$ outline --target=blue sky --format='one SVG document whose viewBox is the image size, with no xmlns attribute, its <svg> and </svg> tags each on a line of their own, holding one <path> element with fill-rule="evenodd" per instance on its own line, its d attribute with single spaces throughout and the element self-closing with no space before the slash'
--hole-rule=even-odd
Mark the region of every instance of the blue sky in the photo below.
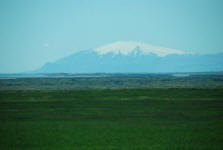
<svg viewBox="0 0 223 150">
<path fill-rule="evenodd" d="M 222 46 L 223 44 L 223 0 L 0 0 L 0 73 L 8 73 L 28 71 L 37 69 L 47 62 L 52 62 L 77 51 L 93 48 L 109 43 L 117 41 L 139 41 L 155 45 L 187 51 L 199 53 L 210 53 L 223 52 Z"/>
</svg>

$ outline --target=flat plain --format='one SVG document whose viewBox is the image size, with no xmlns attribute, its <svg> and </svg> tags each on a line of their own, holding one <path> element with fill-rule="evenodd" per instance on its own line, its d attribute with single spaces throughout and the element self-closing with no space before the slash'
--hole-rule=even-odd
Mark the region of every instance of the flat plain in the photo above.
<svg viewBox="0 0 223 150">
<path fill-rule="evenodd" d="M 223 92 L 221 88 L 202 89 L 180 88 L 135 89 L 108 89 L 100 90 L 96 89 L 84 90 L 4 90 L 0 91 L 0 149 L 5 150 L 104 150 L 200 150 L 223 150 L 223 105 L 222 101 L 223 97 Z"/>
</svg>

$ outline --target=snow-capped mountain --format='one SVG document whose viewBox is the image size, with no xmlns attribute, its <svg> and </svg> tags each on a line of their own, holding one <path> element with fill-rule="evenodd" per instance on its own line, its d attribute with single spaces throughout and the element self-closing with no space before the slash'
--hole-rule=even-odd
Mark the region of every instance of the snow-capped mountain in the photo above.
<svg viewBox="0 0 223 150">
<path fill-rule="evenodd" d="M 149 72 L 147 73 L 156 72 L 195 72 L 218 71 L 223 71 L 223 53 L 215 54 L 202 55 L 194 54 L 186 52 L 179 50 L 155 46 L 140 42 L 133 42 L 135 41 L 125 42 L 121 41 L 102 46 L 94 49 L 86 50 L 75 53 L 69 56 L 63 58 L 53 63 L 48 63 L 36 71 L 34 72 L 45 73 L 55 73 L 59 72 L 70 73 L 115 73 L 119 72 L 122 73 L 132 73 Z"/>
</svg>

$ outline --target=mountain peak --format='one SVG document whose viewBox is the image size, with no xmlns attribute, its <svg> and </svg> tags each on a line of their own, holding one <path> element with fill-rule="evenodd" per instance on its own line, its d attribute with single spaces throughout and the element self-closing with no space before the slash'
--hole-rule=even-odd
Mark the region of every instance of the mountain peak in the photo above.
<svg viewBox="0 0 223 150">
<path fill-rule="evenodd" d="M 111 43 L 94 49 L 99 55 L 103 55 L 108 53 L 119 54 L 128 55 L 132 54 L 137 55 L 141 54 L 144 55 L 152 54 L 156 54 L 157 56 L 164 57 L 171 54 L 175 54 L 180 55 L 187 54 L 186 52 L 179 50 L 168 48 L 161 47 L 148 44 L 142 42 L 130 41 L 119 41 L 117 42 Z"/>
</svg>

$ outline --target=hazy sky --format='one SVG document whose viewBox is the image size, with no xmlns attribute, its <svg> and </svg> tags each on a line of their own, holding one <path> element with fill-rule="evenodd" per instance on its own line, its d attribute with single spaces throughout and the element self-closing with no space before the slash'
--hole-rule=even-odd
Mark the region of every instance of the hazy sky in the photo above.
<svg viewBox="0 0 223 150">
<path fill-rule="evenodd" d="M 53 62 L 60 58 L 79 50 L 83 50 L 100 46 L 109 43 L 117 41 L 139 41 L 155 45 L 187 51 L 201 53 L 223 52 L 223 0 L 0 0 L 0 73 L 6 72 L 10 73 L 27 71 L 37 69 L 47 62 Z"/>
</svg>

